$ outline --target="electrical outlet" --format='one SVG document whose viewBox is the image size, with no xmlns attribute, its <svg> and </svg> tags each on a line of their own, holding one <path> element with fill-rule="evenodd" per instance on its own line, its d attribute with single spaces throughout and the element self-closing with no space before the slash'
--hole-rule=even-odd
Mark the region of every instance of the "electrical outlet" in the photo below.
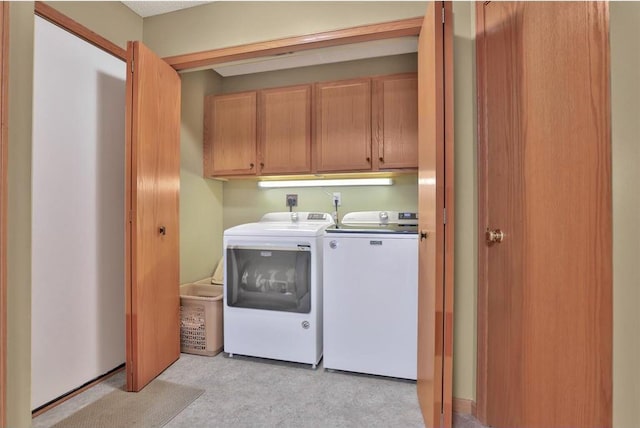
<svg viewBox="0 0 640 428">
<path fill-rule="evenodd" d="M 286 197 L 286 206 L 289 207 L 294 207 L 298 205 L 298 195 L 296 194 L 287 194 Z"/>
<path fill-rule="evenodd" d="M 337 200 L 337 205 L 340 206 L 341 206 L 341 192 L 333 192 L 333 205 L 335 206 Z"/>
</svg>

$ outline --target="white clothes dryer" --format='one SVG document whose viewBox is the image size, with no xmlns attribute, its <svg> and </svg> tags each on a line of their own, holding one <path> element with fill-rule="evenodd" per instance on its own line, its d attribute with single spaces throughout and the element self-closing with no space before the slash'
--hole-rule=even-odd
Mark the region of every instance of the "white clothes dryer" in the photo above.
<svg viewBox="0 0 640 428">
<path fill-rule="evenodd" d="M 335 223 L 329 213 L 281 212 L 265 214 L 259 222 L 236 226 L 224 231 L 224 260 L 225 266 L 224 285 L 224 351 L 231 356 L 235 354 L 310 364 L 315 368 L 322 357 L 322 251 L 322 238 L 325 228 Z"/>
</svg>

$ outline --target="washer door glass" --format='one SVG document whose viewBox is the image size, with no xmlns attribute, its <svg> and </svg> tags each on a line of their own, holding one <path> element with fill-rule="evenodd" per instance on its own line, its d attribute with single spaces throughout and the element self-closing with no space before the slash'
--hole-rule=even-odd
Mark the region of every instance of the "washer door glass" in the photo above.
<svg viewBox="0 0 640 428">
<path fill-rule="evenodd" d="M 309 313 L 311 306 L 311 253 L 308 246 L 301 246 L 293 249 L 265 249 L 234 247 L 227 248 L 227 271 L 226 289 L 227 306 L 234 307 L 303 313 Z"/>
</svg>

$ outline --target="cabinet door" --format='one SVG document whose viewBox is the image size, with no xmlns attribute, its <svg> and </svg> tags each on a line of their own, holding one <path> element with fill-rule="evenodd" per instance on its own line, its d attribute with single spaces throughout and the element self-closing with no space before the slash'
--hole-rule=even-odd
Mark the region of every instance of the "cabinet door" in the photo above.
<svg viewBox="0 0 640 428">
<path fill-rule="evenodd" d="M 256 91 L 213 96 L 205 97 L 204 141 L 204 170 L 205 176 L 222 175 L 250 175 L 256 173 Z"/>
<path fill-rule="evenodd" d="M 264 174 L 281 173 L 307 173 L 311 171 L 311 85 L 306 85 L 278 88 L 260 91 L 259 98 L 258 120 L 259 124 L 259 172 Z"/>
<path fill-rule="evenodd" d="M 399 75 L 394 75 L 377 78 L 373 80 L 372 113 L 372 125 L 374 141 L 373 148 L 378 150 L 374 160 L 374 168 L 380 169 L 401 168 L 418 168 L 418 150 L 417 75 L 413 73 Z"/>
<path fill-rule="evenodd" d="M 358 170 L 371 170 L 371 79 L 355 79 L 336 82 L 317 83 L 315 88 L 316 126 L 315 132 L 316 152 L 316 170 L 320 172 Z"/>
</svg>

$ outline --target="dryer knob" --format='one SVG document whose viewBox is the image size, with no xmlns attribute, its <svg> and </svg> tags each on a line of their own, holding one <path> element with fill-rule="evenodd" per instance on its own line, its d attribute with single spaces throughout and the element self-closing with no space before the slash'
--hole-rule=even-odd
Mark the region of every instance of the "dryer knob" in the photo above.
<svg viewBox="0 0 640 428">
<path fill-rule="evenodd" d="M 331 249 L 336 249 L 338 245 L 337 242 L 338 241 L 333 240 L 329 242 L 329 245 Z"/>
</svg>

